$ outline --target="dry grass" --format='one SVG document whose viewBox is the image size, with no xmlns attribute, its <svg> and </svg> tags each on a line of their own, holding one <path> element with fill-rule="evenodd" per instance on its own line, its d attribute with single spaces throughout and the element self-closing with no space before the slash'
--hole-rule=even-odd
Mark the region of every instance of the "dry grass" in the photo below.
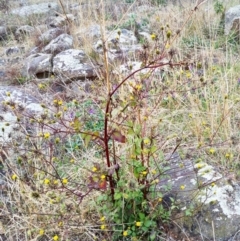
<svg viewBox="0 0 240 241">
<path fill-rule="evenodd" d="M 239 58 L 234 50 L 236 46 L 217 33 L 220 17 L 215 14 L 211 1 L 202 5 L 196 13 L 185 23 L 191 12 L 189 8 L 182 9 L 177 6 L 170 5 L 164 8 L 152 8 L 152 4 L 147 1 L 141 1 L 150 8 L 140 14 L 135 13 L 137 2 L 132 5 L 119 4 L 119 10 L 114 9 L 114 16 L 103 15 L 100 4 L 93 1 L 78 1 L 83 9 L 79 11 L 77 23 L 70 26 L 70 32 L 75 38 L 75 47 L 84 49 L 92 57 L 95 39 L 90 37 L 86 34 L 82 36 L 83 28 L 87 29 L 91 25 L 100 24 L 111 29 L 113 25 L 120 28 L 129 21 L 130 14 L 136 14 L 136 22 L 147 18 L 152 34 L 161 35 L 161 26 L 168 25 L 175 37 L 177 29 L 181 29 L 181 34 L 170 45 L 178 52 L 173 61 L 186 63 L 178 68 L 169 68 L 164 72 L 161 80 L 155 77 L 147 79 L 152 87 L 149 91 L 149 96 L 142 100 L 143 105 L 138 116 L 148 116 L 148 121 L 145 133 L 147 137 L 153 128 L 157 129 L 158 136 L 157 141 L 162 153 L 169 153 L 175 148 L 178 136 L 181 143 L 178 149 L 183 158 L 187 155 L 196 159 L 201 158 L 223 169 L 227 173 L 233 170 L 237 177 L 240 173 L 240 168 L 236 161 L 239 157 L 239 138 L 238 131 L 240 123 L 239 109 L 240 105 L 238 94 L 239 82 Z M 100 214 L 96 205 L 96 199 L 102 192 L 92 193 L 81 201 L 79 195 L 87 191 L 87 182 L 92 168 L 96 163 L 103 163 L 98 144 L 87 147 L 83 145 L 83 140 L 79 137 L 81 148 L 70 152 L 65 152 L 66 144 L 69 140 L 73 148 L 76 142 L 70 133 L 61 137 L 58 153 L 51 153 L 51 148 L 42 149 L 41 145 L 46 144 L 44 140 L 37 142 L 40 154 L 30 151 L 35 148 L 34 143 L 37 138 L 30 139 L 29 145 L 17 149 L 16 156 L 6 154 L 7 158 L 4 163 L 7 173 L 6 200 L 1 202 L 1 221 L 4 227 L 7 240 L 51 240 L 56 234 L 63 240 L 111 240 L 111 232 L 101 232 Z M 83 98 L 73 95 L 82 106 L 90 99 L 103 111 L 105 106 L 103 99 L 106 95 L 106 85 L 101 79 L 92 84 L 91 93 L 86 93 L 87 98 Z M 120 90 L 115 101 L 117 111 L 122 108 L 117 104 L 128 100 L 132 94 L 130 86 L 126 84 Z M 120 144 L 117 149 L 117 156 L 129 158 L 129 148 Z M 111 1 L 106 1 L 106 12 L 110 12 L 114 6 Z M 110 79 L 115 84 L 120 82 L 119 76 L 113 74 Z M 23 152 L 25 156 L 22 163 L 17 162 L 18 154 Z M 10 75 L 19 77 L 16 68 L 9 69 Z M 60 182 L 66 176 L 69 182 L 67 189 Z M 26 42 L 29 48 L 34 44 L 34 37 Z M 118 69 L 118 63 L 112 63 L 111 68 Z M 113 127 L 119 120 L 116 114 L 116 120 L 112 123 Z M 220 49 L 215 47 L 223 39 Z M 81 43 L 76 39 L 81 34 Z M 133 116 L 137 113 L 130 113 L 125 116 Z M 13 174 L 19 176 L 15 181 Z M 104 61 L 100 58 L 92 61 Z M 60 177 L 56 175 L 56 167 Z M 45 182 L 50 179 L 50 184 Z M 73 194 L 70 190 L 77 192 Z"/>
</svg>

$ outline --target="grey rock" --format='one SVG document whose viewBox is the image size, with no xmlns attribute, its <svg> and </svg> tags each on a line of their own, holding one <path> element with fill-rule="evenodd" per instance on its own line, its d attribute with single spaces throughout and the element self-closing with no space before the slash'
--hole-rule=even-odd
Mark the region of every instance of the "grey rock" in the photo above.
<svg viewBox="0 0 240 241">
<path fill-rule="evenodd" d="M 238 32 L 239 34 L 240 20 L 240 5 L 238 5 L 233 7 L 232 7 L 227 10 L 225 14 L 225 34 L 227 35 L 233 30 Z"/>
<path fill-rule="evenodd" d="M 34 113 L 38 113 L 43 111 L 43 109 L 37 99 L 24 90 L 14 87 L 7 87 L 1 86 L 0 89 L 0 108 L 1 110 L 5 108 L 4 102 L 5 103 L 8 101 L 14 102 L 17 109 L 19 105 L 23 108 L 22 114 L 23 113 L 27 113 L 29 114 Z M 2 142 L 6 143 L 6 142 L 11 140 L 11 134 L 14 132 L 13 129 L 17 124 L 17 118 L 15 114 L 10 109 L 6 108 L 8 109 L 4 111 L 1 111 L 0 132 L 0 142 Z M 7 93 L 11 93 L 9 97 Z M 2 128 L 4 128 L 4 132 L 3 133 Z M 8 125 L 5 124 L 8 123 Z"/>
<path fill-rule="evenodd" d="M 53 28 L 51 29 L 50 29 L 43 33 L 39 36 L 39 41 L 43 43 L 43 44 L 47 44 L 51 42 L 49 41 L 51 41 L 60 35 L 64 33 L 64 30 L 60 28 Z"/>
<path fill-rule="evenodd" d="M 109 50 L 109 58 L 112 60 L 120 58 L 126 58 L 132 54 L 137 52 L 138 51 L 142 50 L 142 46 L 137 44 L 137 39 L 133 32 L 129 30 L 125 29 L 120 29 L 122 30 L 116 30 L 109 33 L 107 33 L 108 46 Z M 101 40 L 98 40 L 94 45 L 95 50 L 100 53 L 104 52 L 103 51 L 102 46 L 103 45 Z"/>
<path fill-rule="evenodd" d="M 6 55 L 8 56 L 20 53 L 24 50 L 24 47 L 19 48 L 18 46 L 16 46 L 8 48 L 5 52 Z"/>
<path fill-rule="evenodd" d="M 61 27 L 69 23 L 74 22 L 75 17 L 74 16 L 73 14 L 65 14 L 67 15 L 63 15 L 49 18 L 48 21 L 48 26 L 54 28 Z"/>
<path fill-rule="evenodd" d="M 80 39 L 82 34 L 83 35 L 87 37 L 94 38 L 92 39 L 100 38 L 101 36 L 101 34 L 100 25 L 92 25 L 92 26 L 84 28 L 82 28 L 77 34 L 79 37 Z"/>
<path fill-rule="evenodd" d="M 0 26 L 0 40 L 4 40 L 7 39 L 7 28 L 4 26 Z"/>
<path fill-rule="evenodd" d="M 5 59 L 1 58 L 0 59 L 0 66 L 4 66 L 5 65 L 7 61 Z"/>
<path fill-rule="evenodd" d="M 39 54 L 34 54 L 29 56 L 25 61 L 24 66 L 22 72 L 22 76 L 28 78 L 32 76 L 49 75 L 52 71 L 52 56 L 53 55 L 49 54 L 37 53 Z"/>
<path fill-rule="evenodd" d="M 25 39 L 23 38 L 27 35 L 29 35 L 34 32 L 34 28 L 28 25 L 24 25 L 18 28 L 17 29 L 15 33 L 15 35 L 16 39 L 20 41 L 20 40 Z"/>
<path fill-rule="evenodd" d="M 54 74 L 65 78 L 66 80 L 71 79 L 81 79 L 97 77 L 95 71 L 93 67 L 88 61 L 86 54 L 82 50 L 70 49 L 62 52 L 57 55 L 53 58 L 53 70 Z"/>
<path fill-rule="evenodd" d="M 32 4 L 34 5 L 25 6 L 18 8 L 12 10 L 11 13 L 23 17 L 29 16 L 33 14 L 45 14 L 50 12 L 54 12 L 59 10 L 59 7 L 57 3 L 55 2 L 45 2 L 47 3 Z"/>
<path fill-rule="evenodd" d="M 226 241 L 237 232 L 240 221 L 240 187 L 238 183 L 223 175 L 215 168 L 202 161 L 196 163 L 192 159 L 182 160 L 177 154 L 167 158 L 166 166 L 162 168 L 163 172 L 161 180 L 157 186 L 157 190 L 165 194 L 166 199 L 172 196 L 180 209 L 180 210 L 176 215 L 178 225 L 184 228 L 196 240 L 202 240 L 201 237 L 211 240 Z M 186 210 L 192 210 L 193 213 L 197 210 L 194 215 L 186 215 Z M 215 232 L 213 235 L 213 223 L 215 228 Z"/>
<path fill-rule="evenodd" d="M 6 76 L 6 74 L 4 70 L 0 70 L 0 79 Z"/>
<path fill-rule="evenodd" d="M 54 55 L 59 53 L 63 51 L 68 49 L 73 48 L 73 37 L 67 34 L 61 34 L 56 38 L 51 41 L 48 45 L 44 47 L 43 52 L 46 53 L 50 53 L 54 54 Z"/>
</svg>

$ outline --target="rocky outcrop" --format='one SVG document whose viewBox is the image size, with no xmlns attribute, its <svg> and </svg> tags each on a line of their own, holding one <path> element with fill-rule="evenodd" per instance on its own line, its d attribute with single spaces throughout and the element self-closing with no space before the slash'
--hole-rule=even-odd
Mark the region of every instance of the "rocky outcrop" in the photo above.
<svg viewBox="0 0 240 241">
<path fill-rule="evenodd" d="M 65 15 L 57 16 L 53 16 L 49 18 L 48 18 L 47 22 L 48 26 L 54 28 L 61 27 L 63 26 L 71 23 L 74 22 L 75 17 L 74 16 L 73 14 L 67 14 Z"/>
<path fill-rule="evenodd" d="M 3 40 L 5 40 L 7 37 L 8 33 L 7 32 L 7 28 L 4 26 L 0 26 L 0 41 Z"/>
<path fill-rule="evenodd" d="M 182 161 L 176 152 L 175 154 L 168 158 L 168 164 L 157 187 L 158 191 L 166 194 L 163 199 L 163 203 L 169 203 L 170 198 L 174 199 L 175 204 L 180 208 L 173 217 L 180 227 L 182 227 L 195 240 L 203 240 L 200 238 L 204 237 L 209 240 L 227 241 L 237 233 L 240 222 L 240 185 L 234 181 L 231 176 L 226 177 L 212 166 L 201 160 L 196 161 L 188 159 Z M 164 171 L 164 165 L 162 169 Z"/>
<path fill-rule="evenodd" d="M 107 38 L 107 44 L 109 51 L 109 55 L 108 53 L 109 58 L 113 60 L 119 58 L 123 58 L 129 56 L 137 51 L 142 49 L 140 45 L 137 44 L 137 39 L 135 35 L 132 31 L 125 29 L 120 29 L 108 33 L 106 34 Z M 96 50 L 100 53 L 102 53 L 102 44 L 103 46 L 102 40 L 98 40 L 96 44 L 94 46 Z"/>
<path fill-rule="evenodd" d="M 34 54 L 29 56 L 25 61 L 24 66 L 22 72 L 22 76 L 29 78 L 34 76 L 44 78 L 42 77 L 48 78 L 52 71 L 52 54 L 48 54 L 38 53 L 39 54 Z"/>
<path fill-rule="evenodd" d="M 53 39 L 57 38 L 59 35 L 64 34 L 64 30 L 60 28 L 51 28 L 40 35 L 39 38 L 38 38 L 41 43 L 42 44 L 46 45 L 50 43 Z"/>
<path fill-rule="evenodd" d="M 42 52 L 51 54 L 55 55 L 63 51 L 68 49 L 73 48 L 73 37 L 67 34 L 61 34 L 56 38 L 51 41 L 48 45 L 44 47 Z"/>
<path fill-rule="evenodd" d="M 11 13 L 15 15 L 18 15 L 22 17 L 26 17 L 31 15 L 34 14 L 39 14 L 54 13 L 59 10 L 59 7 L 57 3 L 55 2 L 45 2 L 47 3 L 42 3 L 25 6 L 18 8 L 12 10 Z"/>
<path fill-rule="evenodd" d="M 17 124 L 17 117 L 12 111 L 12 110 L 17 109 L 23 114 L 23 113 L 27 113 L 28 114 L 41 112 L 43 109 L 37 99 L 25 91 L 15 87 L 2 87 L 4 86 L 0 87 L 0 107 L 1 111 L 0 118 L 0 142 L 2 142 L 6 144 L 6 141 L 10 140 L 13 133 L 15 133 L 14 128 Z"/>
<path fill-rule="evenodd" d="M 237 31 L 239 34 L 240 24 L 240 5 L 239 5 L 232 7 L 227 10 L 225 14 L 225 34 L 229 34 L 231 30 L 232 31 Z"/>
<path fill-rule="evenodd" d="M 26 25 L 24 25 L 18 28 L 17 29 L 15 33 L 15 38 L 19 41 L 23 40 L 26 35 L 28 35 L 28 36 L 32 33 L 34 32 L 34 28 L 32 26 Z"/>
<path fill-rule="evenodd" d="M 63 79 L 67 80 L 70 79 L 79 79 L 92 78 L 96 77 L 96 74 L 94 68 L 89 62 L 86 55 L 83 50 L 70 49 L 60 53 L 53 58 L 53 72 L 55 75 L 63 77 Z"/>
</svg>

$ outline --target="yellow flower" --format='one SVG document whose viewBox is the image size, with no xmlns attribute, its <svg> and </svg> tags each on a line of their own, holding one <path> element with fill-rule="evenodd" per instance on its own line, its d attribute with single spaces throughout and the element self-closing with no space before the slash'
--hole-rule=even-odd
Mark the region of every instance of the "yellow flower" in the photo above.
<svg viewBox="0 0 240 241">
<path fill-rule="evenodd" d="M 55 142 L 57 145 L 60 141 L 60 138 L 58 136 L 55 140 Z"/>
<path fill-rule="evenodd" d="M 101 175 L 101 179 L 103 180 L 107 177 L 105 175 Z"/>
<path fill-rule="evenodd" d="M 156 35 L 155 34 L 151 34 L 150 36 L 152 40 L 155 40 L 156 39 Z"/>
<path fill-rule="evenodd" d="M 145 138 L 143 142 L 145 142 L 143 143 L 147 145 L 150 144 L 150 140 L 147 138 Z"/>
<path fill-rule="evenodd" d="M 201 168 L 205 166 L 204 165 L 203 163 L 199 163 L 195 166 L 199 169 Z"/>
<path fill-rule="evenodd" d="M 58 160 L 57 159 L 56 157 L 52 157 L 52 161 L 54 162 Z"/>
<path fill-rule="evenodd" d="M 58 183 L 58 180 L 54 180 L 53 183 L 55 185 L 59 184 Z"/>
<path fill-rule="evenodd" d="M 170 38 L 172 33 L 171 30 L 168 30 L 166 34 L 168 39 L 169 38 Z"/>
<path fill-rule="evenodd" d="M 165 45 L 166 49 L 169 49 L 170 48 L 170 44 L 168 43 Z"/>
<path fill-rule="evenodd" d="M 211 148 L 209 149 L 209 153 L 213 155 L 215 153 L 215 149 Z"/>
<path fill-rule="evenodd" d="M 187 71 L 189 72 L 186 72 L 186 76 L 187 78 L 191 78 L 192 74 L 191 76 L 191 72 Z"/>
<path fill-rule="evenodd" d="M 96 172 L 98 170 L 95 166 L 92 168 L 92 172 Z"/>
<path fill-rule="evenodd" d="M 6 94 L 8 97 L 12 94 L 10 92 L 6 92 Z"/>
<path fill-rule="evenodd" d="M 181 185 L 180 188 L 182 190 L 186 189 L 185 188 L 185 185 Z"/>
<path fill-rule="evenodd" d="M 162 202 L 162 198 L 161 197 L 157 200 L 160 202 Z"/>
<path fill-rule="evenodd" d="M 16 181 L 17 177 L 16 173 L 15 175 L 14 173 L 11 177 L 13 181 Z"/>
<path fill-rule="evenodd" d="M 179 166 L 180 168 L 184 168 L 184 164 L 182 163 L 180 163 Z"/>
<path fill-rule="evenodd" d="M 106 225 L 101 225 L 101 230 L 105 230 L 106 229 Z"/>
<path fill-rule="evenodd" d="M 49 179 L 45 179 L 44 182 L 45 185 L 47 185 L 51 182 L 50 181 Z"/>
<path fill-rule="evenodd" d="M 103 222 L 105 221 L 105 216 L 104 216 L 100 218 L 100 221 Z"/>
<path fill-rule="evenodd" d="M 226 158 L 228 159 L 232 157 L 232 154 L 230 153 L 226 153 L 225 155 L 225 159 Z"/>
<path fill-rule="evenodd" d="M 39 235 L 42 235 L 40 236 L 44 235 L 45 231 L 42 229 L 39 230 Z"/>
<path fill-rule="evenodd" d="M 76 160 L 72 159 L 71 158 L 70 163 L 74 163 L 75 161 Z"/>
<path fill-rule="evenodd" d="M 56 234 L 53 238 L 54 241 L 58 241 L 59 240 L 59 236 L 57 235 Z"/>
<path fill-rule="evenodd" d="M 142 85 L 140 84 L 136 85 L 135 87 L 138 91 L 142 89 Z"/>
<path fill-rule="evenodd" d="M 138 221 L 137 223 L 136 221 L 136 226 L 139 227 L 143 224 L 142 223 Z"/>
<path fill-rule="evenodd" d="M 141 171 L 142 175 L 146 176 L 147 175 L 147 171 L 143 171 L 142 173 Z"/>
<path fill-rule="evenodd" d="M 124 238 L 125 237 L 128 235 L 128 231 L 124 231 L 123 234 Z"/>
<path fill-rule="evenodd" d="M 150 172 L 154 175 L 157 173 L 155 169 Z"/>
<path fill-rule="evenodd" d="M 213 181 L 213 183 L 211 183 L 211 186 L 214 187 L 216 185 Z"/>
<path fill-rule="evenodd" d="M 59 118 L 62 116 L 62 112 L 60 110 L 57 114 L 56 112 L 56 117 Z"/>
<path fill-rule="evenodd" d="M 41 89 L 45 88 L 44 87 L 44 85 L 42 84 L 38 84 L 38 88 Z"/>
<path fill-rule="evenodd" d="M 50 137 L 50 133 L 49 132 L 45 132 L 47 133 L 44 133 L 44 138 L 47 139 Z"/>
<path fill-rule="evenodd" d="M 68 179 L 64 178 L 63 177 L 62 182 L 63 184 L 67 184 L 68 183 Z"/>
</svg>

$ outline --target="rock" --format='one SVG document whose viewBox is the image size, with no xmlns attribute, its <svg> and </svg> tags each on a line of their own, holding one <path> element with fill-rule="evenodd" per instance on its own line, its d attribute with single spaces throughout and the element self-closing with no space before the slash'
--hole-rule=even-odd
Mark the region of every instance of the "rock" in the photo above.
<svg viewBox="0 0 240 241">
<path fill-rule="evenodd" d="M 6 40 L 7 38 L 7 28 L 3 26 L 0 26 L 0 42 L 2 40 Z"/>
<path fill-rule="evenodd" d="M 96 24 L 89 27 L 82 27 L 76 34 L 76 35 L 78 42 L 79 45 L 84 46 L 85 44 L 86 43 L 91 44 L 95 42 L 99 39 L 101 38 L 101 34 L 100 25 L 99 25 Z"/>
<path fill-rule="evenodd" d="M 178 155 L 174 155 L 168 159 L 166 167 L 162 167 L 163 172 L 161 180 L 157 186 L 157 190 L 165 194 L 163 200 L 169 200 L 169 196 L 175 199 L 176 205 L 181 209 L 172 217 L 175 218 L 178 225 L 186 230 L 190 237 L 195 237 L 195 240 L 202 240 L 201 237 L 205 237 L 208 240 L 228 241 L 238 230 L 238 226 L 240 222 L 240 186 L 229 177 L 227 177 L 218 172 L 214 167 L 202 161 L 196 162 L 192 160 L 186 160 L 182 161 Z M 213 235 L 213 226 L 214 225 L 215 232 Z"/>
<path fill-rule="evenodd" d="M 34 54 L 29 56 L 25 61 L 24 66 L 22 72 L 22 76 L 28 78 L 32 76 L 35 76 L 39 78 L 47 77 L 51 74 L 52 70 L 52 55 L 50 54 L 37 53 L 39 54 Z"/>
<path fill-rule="evenodd" d="M 14 131 L 14 129 L 17 125 L 17 118 L 8 105 L 7 107 L 4 103 L 9 102 L 11 102 L 14 107 L 14 108 L 19 109 L 21 108 L 21 114 L 26 113 L 30 114 L 35 113 L 39 113 L 43 111 L 43 109 L 36 98 L 35 98 L 25 91 L 15 87 L 5 87 L 1 86 L 0 89 L 0 107 L 1 111 L 0 118 L 0 142 L 6 143 L 7 141 L 11 140 L 11 135 L 14 133 L 16 136 L 16 131 Z"/>
<path fill-rule="evenodd" d="M 47 3 L 32 4 L 34 5 L 25 6 L 18 8 L 12 10 L 11 13 L 17 15 L 22 16 L 20 17 L 25 17 L 29 16 L 33 14 L 43 14 L 50 13 L 50 12 L 54 13 L 59 10 L 59 7 L 57 3 L 55 2 L 45 2 Z"/>
<path fill-rule="evenodd" d="M 233 30 L 238 32 L 239 34 L 240 22 L 240 5 L 238 5 L 233 7 L 232 7 L 227 10 L 225 14 L 225 34 L 227 35 Z"/>
<path fill-rule="evenodd" d="M 100 25 L 92 25 L 92 26 L 84 28 L 80 28 L 82 29 L 77 33 L 78 38 L 83 38 L 82 36 L 93 39 L 97 39 L 96 40 L 100 38 L 101 36 L 101 34 Z"/>
<path fill-rule="evenodd" d="M 54 74 L 63 77 L 67 80 L 68 79 L 79 79 L 92 78 L 96 77 L 96 74 L 94 68 L 91 64 L 89 64 L 86 54 L 82 50 L 70 49 L 62 52 L 57 55 L 53 58 L 53 70 Z"/>
<path fill-rule="evenodd" d="M 43 33 L 39 36 L 39 41 L 45 45 L 50 43 L 50 41 L 51 41 L 60 35 L 64 33 L 64 30 L 60 28 L 53 28 L 51 29 L 50 29 Z"/>
<path fill-rule="evenodd" d="M 65 14 L 67 15 L 63 15 L 49 18 L 47 22 L 48 26 L 54 28 L 61 27 L 67 24 L 74 22 L 75 18 L 73 14 Z"/>
<path fill-rule="evenodd" d="M 8 48 L 5 52 L 6 55 L 9 56 L 15 54 L 21 53 L 24 49 L 24 47 L 18 48 L 20 47 L 15 46 L 13 47 Z"/>
<path fill-rule="evenodd" d="M 73 48 L 73 37 L 67 34 L 61 34 L 56 38 L 51 41 L 48 45 L 44 47 L 43 52 L 46 53 L 57 54 L 65 50 Z"/>
<path fill-rule="evenodd" d="M 108 57 L 112 60 L 119 58 L 126 58 L 137 51 L 139 51 L 142 49 L 141 45 L 137 45 L 137 39 L 133 32 L 129 30 L 125 29 L 120 29 L 122 30 L 116 30 L 112 32 L 107 34 L 109 53 Z M 100 39 L 94 46 L 95 49 L 100 53 L 103 51 L 102 46 L 102 42 Z"/>
<path fill-rule="evenodd" d="M 22 26 L 18 28 L 17 29 L 15 33 L 15 38 L 19 41 L 23 39 L 26 35 L 29 35 L 34 32 L 34 28 L 28 25 L 23 25 L 25 26 Z"/>
<path fill-rule="evenodd" d="M 0 66 L 4 66 L 6 64 L 6 60 L 4 58 L 0 58 Z"/>
</svg>

